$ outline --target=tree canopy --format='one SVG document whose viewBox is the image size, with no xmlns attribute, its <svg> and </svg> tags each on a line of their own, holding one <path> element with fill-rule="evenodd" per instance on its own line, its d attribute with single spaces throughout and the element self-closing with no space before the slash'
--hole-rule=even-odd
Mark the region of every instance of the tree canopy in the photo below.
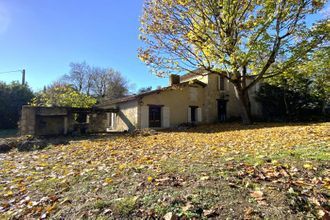
<svg viewBox="0 0 330 220">
<path fill-rule="evenodd" d="M 318 47 L 329 37 L 330 24 L 328 19 L 320 20 L 310 27 L 306 24 L 306 16 L 318 12 L 323 6 L 326 1 L 298 0 L 244 0 L 146 0 L 141 21 L 141 33 L 140 38 L 146 45 L 139 50 L 139 57 L 143 61 L 158 75 L 168 74 L 173 71 L 182 72 L 187 71 L 192 73 L 197 67 L 208 73 L 221 75 L 234 85 L 240 105 L 243 122 L 250 123 L 248 90 L 261 80 L 280 74 L 292 65 L 303 61 L 310 51 Z"/>
<path fill-rule="evenodd" d="M 35 106 L 56 107 L 67 107 L 86 108 L 91 107 L 96 104 L 97 100 L 94 98 L 88 95 L 82 93 L 77 90 L 70 85 L 60 84 L 56 84 L 51 86 L 50 86 L 43 91 L 38 93 L 37 93 L 36 97 L 32 100 L 31 105 Z"/>
</svg>

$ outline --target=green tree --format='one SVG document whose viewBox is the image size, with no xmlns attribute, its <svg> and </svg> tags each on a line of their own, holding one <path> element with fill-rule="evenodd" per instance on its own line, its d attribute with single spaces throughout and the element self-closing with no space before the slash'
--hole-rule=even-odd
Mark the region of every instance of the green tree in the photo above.
<svg viewBox="0 0 330 220">
<path fill-rule="evenodd" d="M 268 87 L 263 91 L 261 93 L 264 100 L 272 98 L 266 95 L 268 90 L 272 88 L 276 90 L 276 88 L 280 89 L 279 95 L 284 103 L 286 115 L 295 115 L 305 109 L 324 109 L 330 102 L 330 45 L 325 45 L 316 51 L 315 51 L 302 62 L 293 67 L 289 68 L 281 74 L 264 81 L 274 87 Z"/>
<path fill-rule="evenodd" d="M 306 16 L 319 11 L 326 1 L 318 0 L 245 0 L 146 0 L 141 21 L 141 33 L 140 38 L 146 45 L 139 50 L 139 57 L 143 61 L 158 75 L 168 74 L 172 71 L 195 73 L 194 69 L 199 68 L 210 74 L 218 74 L 229 80 L 234 86 L 237 98 L 240 104 L 241 115 L 243 122 L 247 124 L 251 123 L 250 108 L 248 91 L 261 80 L 277 75 L 301 60 L 311 51 L 319 46 L 328 35 L 330 27 L 328 19 L 317 22 L 311 29 L 306 26 Z"/>
<path fill-rule="evenodd" d="M 0 129 L 16 128 L 18 123 L 22 106 L 28 103 L 34 96 L 33 92 L 30 87 L 26 84 L 27 85 L 22 85 L 16 81 L 9 84 L 3 83 L 5 82 L 0 82 Z"/>
<path fill-rule="evenodd" d="M 55 107 L 67 107 L 86 108 L 91 107 L 97 103 L 96 99 L 90 96 L 81 93 L 75 89 L 70 85 L 62 84 L 56 84 L 47 88 L 43 91 L 38 93 L 34 99 L 32 100 L 31 105 L 36 106 Z"/>
</svg>

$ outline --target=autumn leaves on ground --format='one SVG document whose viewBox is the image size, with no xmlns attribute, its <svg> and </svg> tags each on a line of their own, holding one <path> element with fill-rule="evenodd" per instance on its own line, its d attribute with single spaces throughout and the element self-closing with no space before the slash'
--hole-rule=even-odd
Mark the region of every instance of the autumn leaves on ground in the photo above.
<svg viewBox="0 0 330 220">
<path fill-rule="evenodd" d="M 103 136 L 91 139 L 71 141 L 69 145 L 50 146 L 42 150 L 26 152 L 13 151 L 0 155 L 0 218 L 29 219 L 33 218 L 74 219 L 142 218 L 189 219 L 225 218 L 246 219 L 268 218 L 272 219 L 323 218 L 329 217 L 330 179 L 330 153 L 329 122 L 318 124 L 257 124 L 246 127 L 238 124 L 212 125 L 177 131 L 162 131 L 155 134 L 128 134 Z"/>
</svg>

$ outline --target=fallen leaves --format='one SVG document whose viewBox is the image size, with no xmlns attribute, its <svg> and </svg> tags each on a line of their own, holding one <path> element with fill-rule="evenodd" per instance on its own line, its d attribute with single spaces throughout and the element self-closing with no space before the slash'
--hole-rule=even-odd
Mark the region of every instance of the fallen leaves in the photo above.
<svg viewBox="0 0 330 220">
<path fill-rule="evenodd" d="M 219 209 L 224 204 L 197 204 L 187 199 L 179 204 L 169 202 L 174 196 L 165 194 L 172 190 L 184 191 L 204 187 L 208 194 L 208 184 L 218 184 L 219 179 L 226 182 L 233 192 L 247 191 L 246 197 L 251 200 L 263 210 L 269 206 L 270 188 L 286 195 L 291 203 L 285 205 L 296 212 L 311 212 L 313 217 L 328 216 L 330 182 L 329 159 L 329 123 L 308 125 L 297 125 L 269 124 L 252 126 L 247 129 L 238 124 L 216 125 L 198 127 L 186 132 L 159 132 L 152 135 L 121 135 L 100 139 L 73 142 L 68 145 L 61 145 L 42 150 L 22 153 L 14 151 L 0 155 L 0 212 L 15 218 L 46 218 L 59 213 L 69 216 L 81 211 L 81 216 L 111 215 L 127 211 L 129 214 L 138 202 L 136 213 L 148 216 L 151 208 L 134 199 L 116 201 L 126 195 L 133 199 L 137 195 L 148 201 L 150 193 L 156 194 L 149 204 L 157 204 L 156 210 L 164 214 L 154 213 L 155 218 L 160 218 L 166 213 L 168 219 L 191 215 L 209 218 L 224 214 L 230 215 L 230 211 Z M 103 208 L 98 214 L 94 209 L 83 210 L 82 204 L 93 203 L 101 198 L 117 202 L 117 212 L 108 207 Z M 255 207 L 251 207 L 239 214 L 251 217 L 255 214 Z M 231 197 L 219 199 L 230 204 Z M 256 185 L 265 185 L 266 188 L 257 188 Z M 216 198 L 222 195 L 206 194 Z M 234 211 L 238 204 L 231 204 Z M 179 217 L 178 209 L 182 212 Z M 165 209 L 170 205 L 170 210 Z M 309 137 L 313 132 L 313 138 Z M 297 209 L 298 206 L 305 209 Z"/>
<path fill-rule="evenodd" d="M 258 204 L 262 205 L 266 205 L 267 203 L 265 201 L 264 193 L 261 191 L 254 191 L 250 193 L 251 197 L 253 197 L 258 203 Z"/>
</svg>

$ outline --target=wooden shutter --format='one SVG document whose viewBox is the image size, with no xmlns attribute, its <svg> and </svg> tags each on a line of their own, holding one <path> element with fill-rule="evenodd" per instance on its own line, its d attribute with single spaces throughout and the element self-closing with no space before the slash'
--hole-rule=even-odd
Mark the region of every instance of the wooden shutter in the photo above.
<svg viewBox="0 0 330 220">
<path fill-rule="evenodd" d="M 114 129 L 115 129 L 116 125 L 116 113 L 111 113 L 111 128 Z"/>
<path fill-rule="evenodd" d="M 141 128 L 148 128 L 149 126 L 149 106 L 141 106 L 141 115 L 140 113 L 141 119 Z"/>
<path fill-rule="evenodd" d="M 107 127 L 111 127 L 111 113 L 106 113 L 107 119 L 107 123 L 106 127 L 109 128 Z"/>
<path fill-rule="evenodd" d="M 166 128 L 170 127 L 170 108 L 168 107 L 162 107 L 162 127 Z"/>
<path fill-rule="evenodd" d="M 202 122 L 202 109 L 201 108 L 197 108 L 197 122 Z"/>
<path fill-rule="evenodd" d="M 188 107 L 188 112 L 187 116 L 188 114 L 188 118 L 187 122 L 190 123 L 191 123 L 191 107 Z"/>
</svg>

